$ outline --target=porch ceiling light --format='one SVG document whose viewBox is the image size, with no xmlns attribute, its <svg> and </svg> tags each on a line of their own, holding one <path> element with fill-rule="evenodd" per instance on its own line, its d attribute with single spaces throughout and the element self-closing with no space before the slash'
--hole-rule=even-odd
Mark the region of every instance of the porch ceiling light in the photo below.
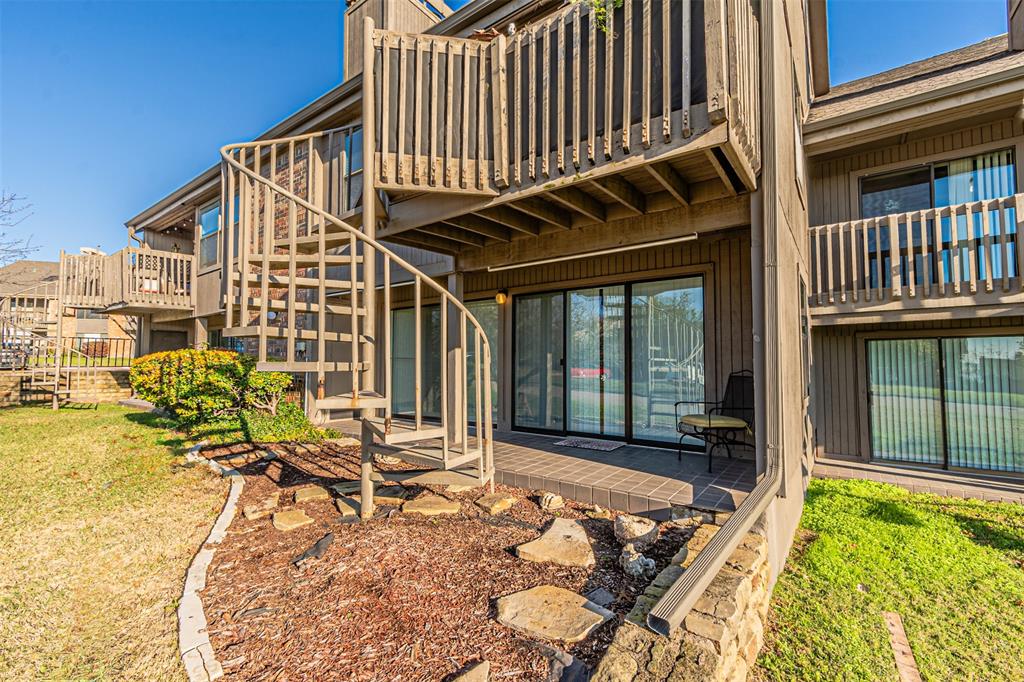
<svg viewBox="0 0 1024 682">
<path fill-rule="evenodd" d="M 523 268 L 565 261 L 599 256 L 672 244 L 697 240 L 698 233 L 691 233 L 683 236 L 648 242 L 627 245 L 570 255 L 499 266 L 489 266 L 486 271 L 493 272 Z"/>
</svg>

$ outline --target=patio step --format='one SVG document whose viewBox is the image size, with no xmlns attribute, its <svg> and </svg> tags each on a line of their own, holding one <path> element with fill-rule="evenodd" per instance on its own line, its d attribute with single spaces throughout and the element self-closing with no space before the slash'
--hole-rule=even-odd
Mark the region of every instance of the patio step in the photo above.
<svg viewBox="0 0 1024 682">
<path fill-rule="evenodd" d="M 482 481 L 478 469 L 444 470 L 424 470 L 397 472 L 379 472 L 384 480 L 390 482 L 410 483 L 420 485 L 480 485 L 486 481 Z"/>
</svg>

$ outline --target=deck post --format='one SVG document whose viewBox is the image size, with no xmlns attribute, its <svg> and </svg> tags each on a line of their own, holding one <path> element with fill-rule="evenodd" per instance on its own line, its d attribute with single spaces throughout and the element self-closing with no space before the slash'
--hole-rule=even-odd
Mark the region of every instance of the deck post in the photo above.
<svg viewBox="0 0 1024 682">
<path fill-rule="evenodd" d="M 446 350 L 447 376 L 447 403 L 440 408 L 447 411 L 448 439 L 449 444 L 465 444 L 467 435 L 463 430 L 464 401 L 466 401 L 465 350 L 462 346 L 462 320 L 465 314 L 454 308 L 454 314 L 447 315 L 447 346 Z M 464 295 L 464 275 L 458 271 L 447 276 L 447 290 L 461 303 Z"/>
<path fill-rule="evenodd" d="M 62 248 L 60 252 L 59 269 L 59 276 L 57 286 L 57 315 L 55 328 L 54 371 L 54 382 L 52 398 L 52 410 L 59 410 L 59 397 L 61 368 L 64 301 L 65 288 L 64 283 L 65 252 Z"/>
<path fill-rule="evenodd" d="M 361 426 L 360 501 L 360 517 L 364 520 L 372 519 L 374 508 L 374 502 L 373 498 L 374 486 L 372 479 L 373 468 L 372 455 L 370 447 L 373 441 L 373 434 L 365 420 Z"/>
</svg>

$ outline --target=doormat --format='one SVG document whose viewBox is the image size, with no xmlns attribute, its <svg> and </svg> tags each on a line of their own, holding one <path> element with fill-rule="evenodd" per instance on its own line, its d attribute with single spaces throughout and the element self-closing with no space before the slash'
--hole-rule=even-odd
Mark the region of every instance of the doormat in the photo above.
<svg viewBox="0 0 1024 682">
<path fill-rule="evenodd" d="M 582 438 L 568 438 L 563 440 L 555 442 L 554 445 L 601 451 L 612 451 L 621 447 L 625 444 L 621 442 Z"/>
</svg>

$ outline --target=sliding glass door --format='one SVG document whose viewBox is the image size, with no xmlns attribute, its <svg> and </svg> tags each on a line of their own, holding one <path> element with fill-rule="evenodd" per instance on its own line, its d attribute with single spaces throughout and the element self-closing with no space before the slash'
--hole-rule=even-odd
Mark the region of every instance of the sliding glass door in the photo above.
<svg viewBox="0 0 1024 682">
<path fill-rule="evenodd" d="M 631 301 L 632 381 L 632 432 L 635 439 L 676 442 L 675 402 L 680 401 L 701 401 L 705 400 L 703 283 L 700 277 L 687 278 L 632 285 Z M 688 411 L 701 411 L 702 406 L 694 405 Z"/>
<path fill-rule="evenodd" d="M 868 356 L 871 454 L 875 459 L 997 471 L 1024 472 L 1024 336 L 872 340 L 867 344 Z"/>
<path fill-rule="evenodd" d="M 705 400 L 704 315 L 704 290 L 701 276 L 658 281 L 613 285 L 514 297 L 514 368 L 513 425 L 518 428 L 662 443 L 676 443 L 675 403 L 682 400 L 699 401 Z"/>
<path fill-rule="evenodd" d="M 561 292 L 524 296 L 515 298 L 514 321 L 515 342 L 514 379 L 514 421 L 517 426 L 541 430 L 562 431 L 564 423 L 564 297 Z"/>
<path fill-rule="evenodd" d="M 568 306 L 567 352 L 568 370 L 568 431 L 599 435 L 625 436 L 625 287 L 621 285 L 577 290 L 569 293 Z"/>
</svg>

